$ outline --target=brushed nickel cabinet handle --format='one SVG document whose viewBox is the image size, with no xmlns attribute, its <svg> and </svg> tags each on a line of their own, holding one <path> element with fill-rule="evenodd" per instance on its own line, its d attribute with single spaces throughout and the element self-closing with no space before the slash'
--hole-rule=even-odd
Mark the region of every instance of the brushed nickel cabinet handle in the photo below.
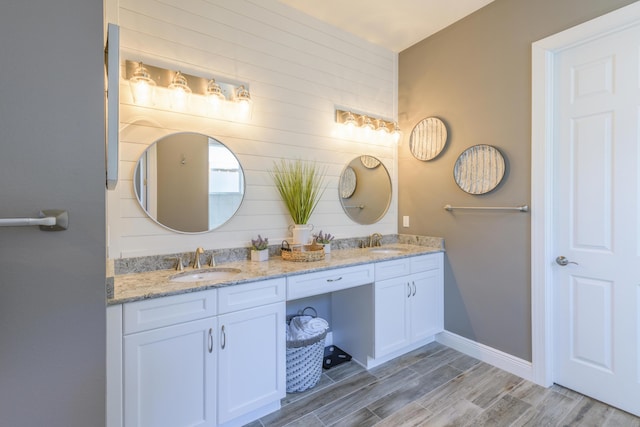
<svg viewBox="0 0 640 427">
<path fill-rule="evenodd" d="M 208 340 L 208 349 L 209 353 L 212 353 L 213 349 L 213 341 L 212 328 L 209 329 Z"/>
<path fill-rule="evenodd" d="M 221 330 L 221 349 L 223 349 L 224 350 L 226 346 L 226 336 L 225 327 L 226 326 L 222 325 Z"/>
</svg>

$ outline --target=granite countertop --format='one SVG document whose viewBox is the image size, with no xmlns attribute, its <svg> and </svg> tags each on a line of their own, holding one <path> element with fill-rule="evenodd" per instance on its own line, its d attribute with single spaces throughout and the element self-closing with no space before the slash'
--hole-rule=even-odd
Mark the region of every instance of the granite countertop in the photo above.
<svg viewBox="0 0 640 427">
<path fill-rule="evenodd" d="M 374 253 L 371 248 L 357 249 L 346 249 L 332 250 L 325 260 L 312 262 L 294 262 L 282 260 L 280 256 L 272 257 L 267 261 L 257 262 L 246 260 L 218 264 L 215 268 L 236 268 L 242 271 L 229 278 L 213 280 L 183 283 L 169 281 L 170 276 L 180 273 L 174 270 L 162 270 L 118 275 L 114 276 L 114 295 L 106 300 L 109 306 L 123 303 L 215 288 L 225 286 L 229 286 L 263 280 L 336 268 L 394 259 L 398 259 L 423 254 L 443 252 L 443 248 L 398 243 L 384 246 L 380 248 L 395 248 L 402 249 L 402 253 Z M 184 272 L 195 271 L 190 268 L 186 268 Z M 204 267 L 198 271 L 208 269 Z"/>
</svg>

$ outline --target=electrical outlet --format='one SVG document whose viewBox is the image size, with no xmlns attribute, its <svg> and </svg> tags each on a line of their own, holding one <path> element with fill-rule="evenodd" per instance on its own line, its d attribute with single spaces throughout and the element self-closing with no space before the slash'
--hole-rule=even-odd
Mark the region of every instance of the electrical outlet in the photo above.
<svg viewBox="0 0 640 427">
<path fill-rule="evenodd" d="M 409 227 L 410 222 L 409 217 L 410 216 L 403 216 L 403 227 Z"/>
</svg>

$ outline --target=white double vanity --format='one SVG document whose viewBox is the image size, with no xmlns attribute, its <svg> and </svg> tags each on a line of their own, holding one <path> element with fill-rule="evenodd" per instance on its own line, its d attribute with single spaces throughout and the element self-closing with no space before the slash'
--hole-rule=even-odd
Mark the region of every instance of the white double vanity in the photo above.
<svg viewBox="0 0 640 427">
<path fill-rule="evenodd" d="M 278 409 L 285 394 L 285 327 L 287 302 L 329 293 L 331 304 L 331 328 L 333 343 L 353 356 L 358 363 L 370 368 L 432 341 L 437 333 L 443 330 L 443 254 L 441 248 L 395 244 L 393 250 L 375 252 L 365 249 L 334 250 L 326 260 L 312 263 L 293 263 L 274 258 L 264 264 L 242 261 L 223 265 L 240 271 L 237 275 L 219 280 L 188 283 L 171 281 L 168 270 L 116 276 L 114 297 L 110 299 L 107 314 L 108 331 L 107 406 L 109 427 L 159 426 L 231 426 L 242 425 Z"/>
</svg>

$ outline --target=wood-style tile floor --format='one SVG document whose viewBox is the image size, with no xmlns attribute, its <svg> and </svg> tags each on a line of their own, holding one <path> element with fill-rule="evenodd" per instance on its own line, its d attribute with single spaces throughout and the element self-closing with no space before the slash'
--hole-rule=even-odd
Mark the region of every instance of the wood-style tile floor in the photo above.
<svg viewBox="0 0 640 427">
<path fill-rule="evenodd" d="M 368 371 L 354 362 L 345 363 L 324 372 L 317 386 L 303 393 L 288 394 L 283 400 L 281 409 L 244 427 L 261 427 L 386 426 L 549 426 L 640 427 L 640 419 L 622 411 L 557 385 L 544 388 L 435 342 Z"/>
</svg>

